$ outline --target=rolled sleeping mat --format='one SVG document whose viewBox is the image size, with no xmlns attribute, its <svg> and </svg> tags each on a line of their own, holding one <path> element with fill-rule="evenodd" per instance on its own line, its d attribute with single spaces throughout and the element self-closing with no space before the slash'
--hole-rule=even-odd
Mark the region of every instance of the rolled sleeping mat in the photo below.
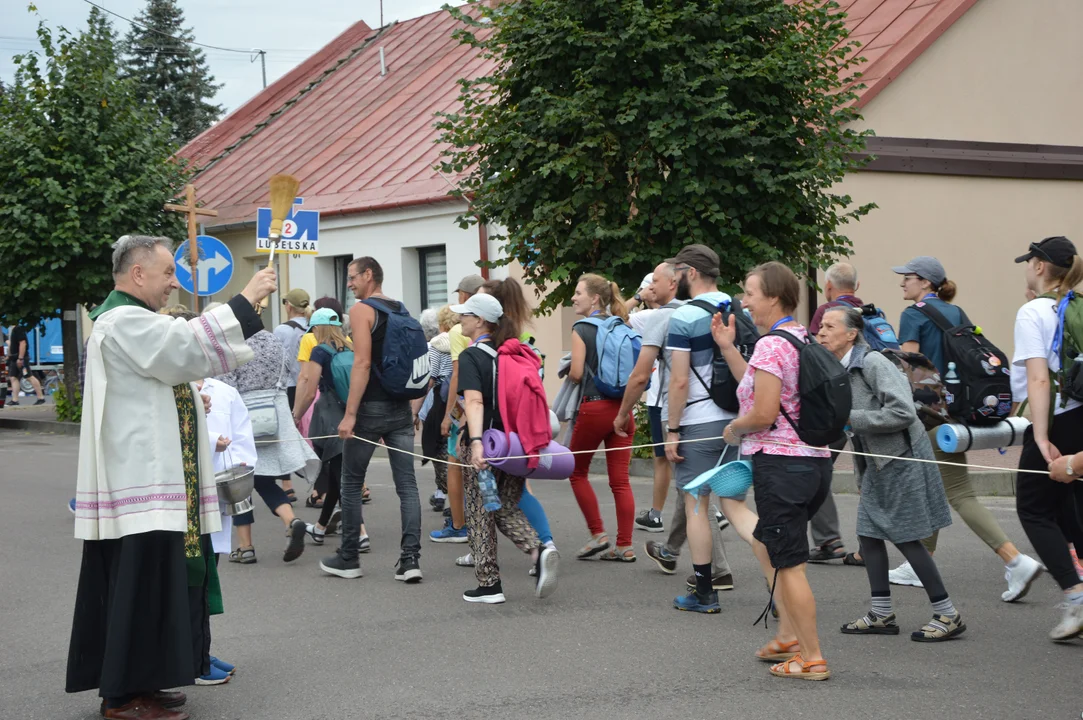
<svg viewBox="0 0 1083 720">
<path fill-rule="evenodd" d="M 1010 417 L 990 426 L 974 427 L 956 423 L 944 424 L 937 428 L 936 439 L 941 450 L 946 453 L 962 453 L 974 450 L 1005 448 L 1022 444 L 1024 432 L 1031 424 L 1029 419 L 1018 417 Z"/>
<path fill-rule="evenodd" d="M 747 460 L 736 460 L 718 466 L 701 474 L 685 485 L 683 489 L 687 492 L 693 492 L 705 484 L 709 484 L 713 493 L 721 498 L 740 498 L 744 496 L 752 484 L 753 476 L 752 463 Z"/>
<path fill-rule="evenodd" d="M 553 441 L 538 453 L 540 457 L 537 467 L 533 469 L 528 468 L 528 460 L 520 457 L 526 454 L 516 433 L 507 433 L 499 430 L 492 429 L 485 431 L 482 439 L 485 457 L 491 465 L 513 476 L 544 480 L 549 479 L 561 480 L 570 478 L 575 464 L 574 457 L 567 448 Z M 499 460 L 493 459 L 511 457 L 517 459 Z"/>
</svg>

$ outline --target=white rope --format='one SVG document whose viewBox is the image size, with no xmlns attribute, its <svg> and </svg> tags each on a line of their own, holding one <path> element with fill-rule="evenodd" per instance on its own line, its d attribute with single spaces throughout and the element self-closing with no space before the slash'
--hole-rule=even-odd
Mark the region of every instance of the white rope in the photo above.
<svg viewBox="0 0 1083 720">
<path fill-rule="evenodd" d="M 568 450 L 563 452 L 490 458 L 485 458 L 489 463 L 523 459 L 610 452 L 650 448 L 675 444 L 705 442 L 723 440 L 722 436 L 641 444 L 624 447 L 574 451 Z M 908 457 L 902 457 L 848 450 L 830 450 L 831 451 L 856 456 L 923 463 L 1001 472 L 1029 473 L 1049 476 L 1051 471 L 1008 468 Z M 429 457 L 422 454 L 390 447 L 378 442 L 352 435 L 354 439 L 435 463 L 442 463 L 459 467 L 468 468 L 474 466 L 437 458 Z M 757 440 L 756 442 L 784 447 L 814 450 L 825 450 L 821 447 L 765 440 Z M 336 434 L 301 439 L 308 440 L 321 440 L 338 438 Z M 273 439 L 275 440 L 257 440 L 255 444 L 290 442 L 291 440 Z"/>
</svg>

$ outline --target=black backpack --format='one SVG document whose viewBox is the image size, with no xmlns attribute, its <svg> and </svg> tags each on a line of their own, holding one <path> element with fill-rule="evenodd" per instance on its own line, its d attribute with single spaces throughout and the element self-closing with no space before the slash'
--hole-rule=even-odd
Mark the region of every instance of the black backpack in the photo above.
<svg viewBox="0 0 1083 720">
<path fill-rule="evenodd" d="M 848 369 L 844 367 L 836 356 L 809 336 L 804 342 L 786 330 L 776 330 L 768 334 L 786 338 L 799 352 L 799 370 L 798 389 L 800 400 L 800 419 L 795 423 L 780 405 L 780 410 L 788 422 L 793 426 L 802 442 L 810 446 L 824 447 L 840 439 L 847 424 L 852 405 L 852 393 Z"/>
<path fill-rule="evenodd" d="M 989 341 L 960 308 L 961 324 L 953 327 L 940 311 L 926 303 L 918 303 L 913 306 L 928 318 L 942 331 L 944 363 L 954 362 L 957 380 L 946 370 L 941 377 L 948 406 L 948 414 L 968 425 L 980 426 L 994 424 L 1010 416 L 1012 403 L 1010 364 L 1006 355 Z"/>
<path fill-rule="evenodd" d="M 738 382 L 733 376 L 727 362 L 715 343 L 713 349 L 711 378 L 709 385 L 699 374 L 693 365 L 690 369 L 697 379 L 708 390 L 708 398 L 725 411 L 739 412 L 739 404 L 736 393 Z M 746 361 L 751 357 L 755 343 L 759 337 L 758 331 L 750 317 L 742 310 L 739 300 L 732 300 L 727 308 L 724 303 L 716 306 L 704 300 L 693 300 L 689 304 L 704 310 L 711 315 L 722 313 L 722 321 L 728 324 L 730 315 L 736 315 L 736 338 L 735 345 Z M 703 400 L 698 400 L 688 404 L 695 404 Z"/>
</svg>

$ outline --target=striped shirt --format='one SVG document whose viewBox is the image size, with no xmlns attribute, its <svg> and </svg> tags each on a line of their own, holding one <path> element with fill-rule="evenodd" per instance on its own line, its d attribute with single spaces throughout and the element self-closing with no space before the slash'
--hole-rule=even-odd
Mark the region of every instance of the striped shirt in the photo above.
<svg viewBox="0 0 1083 720">
<path fill-rule="evenodd" d="M 690 363 L 695 372 L 689 371 L 687 402 L 679 423 L 683 426 L 700 424 L 736 418 L 735 414 L 723 410 L 710 399 L 708 388 L 712 375 L 712 365 L 715 343 L 711 333 L 711 315 L 705 310 L 688 303 L 675 310 L 670 318 L 666 346 L 666 359 L 669 363 L 674 352 L 691 352 Z M 697 296 L 692 300 L 702 300 L 714 305 L 731 302 L 730 296 L 721 292 L 709 292 Z M 668 402 L 662 408 L 663 421 L 669 421 Z"/>
</svg>

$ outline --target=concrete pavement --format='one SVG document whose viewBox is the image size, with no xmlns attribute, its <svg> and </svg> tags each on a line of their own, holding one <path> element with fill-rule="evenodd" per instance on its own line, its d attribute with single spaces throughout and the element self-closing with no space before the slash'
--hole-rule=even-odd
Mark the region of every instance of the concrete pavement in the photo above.
<svg viewBox="0 0 1083 720">
<path fill-rule="evenodd" d="M 213 652 L 240 667 L 228 686 L 188 688 L 188 710 L 195 719 L 267 718 L 307 720 L 349 718 L 743 718 L 952 718 L 1078 718 L 1083 710 L 1083 641 L 1057 646 L 1045 638 L 1057 618 L 1058 588 L 1045 576 L 1022 604 L 1000 603 L 1003 569 L 996 557 L 959 521 L 942 533 L 937 559 L 946 584 L 970 629 L 960 640 L 937 645 L 913 644 L 906 634 L 929 618 L 927 599 L 919 589 L 896 588 L 894 595 L 904 632 L 900 637 L 844 637 L 836 629 L 865 611 L 869 588 L 862 568 L 811 566 L 809 573 L 818 601 L 821 639 L 835 677 L 823 684 L 774 679 L 751 654 L 771 635 L 753 624 L 767 597 L 750 552 L 730 529 L 725 535 L 738 588 L 722 595 L 723 614 L 706 616 L 678 613 L 670 605 L 691 569 L 686 551 L 676 576 L 663 576 L 642 552 L 642 541 L 661 537 L 635 531 L 639 562 L 629 565 L 575 561 L 574 551 L 588 535 L 569 487 L 561 481 L 533 484 L 549 515 L 562 557 L 560 588 L 547 601 L 534 600 L 528 562 L 505 538 L 500 541 L 506 605 L 470 606 L 459 597 L 474 584 L 472 571 L 452 564 L 469 546 L 423 543 L 423 584 L 408 587 L 392 579 L 399 537 L 399 508 L 386 461 L 374 461 L 369 481 L 375 501 L 364 509 L 374 550 L 363 558 L 364 579 L 346 580 L 322 575 L 317 562 L 337 545 L 312 546 L 294 564 L 282 564 L 283 527 L 257 499 L 257 566 L 220 565 L 227 613 L 212 620 Z M 0 547 L 0 602 L 5 610 L 0 629 L 0 718 L 86 720 L 98 717 L 96 695 L 63 693 L 66 654 L 80 555 L 65 502 L 73 494 L 77 438 L 0 430 L 0 515 L 6 540 Z M 1020 549 L 1030 551 L 1009 498 L 986 501 Z M 612 500 L 603 478 L 595 484 L 609 531 L 615 531 Z M 838 497 L 844 528 L 854 529 L 856 497 Z M 640 508 L 650 501 L 649 481 L 632 480 Z M 418 469 L 423 502 L 433 488 L 432 470 Z M 440 526 L 440 515 L 424 510 L 424 532 Z M 303 518 L 314 521 L 317 511 L 297 508 Z"/>
</svg>

